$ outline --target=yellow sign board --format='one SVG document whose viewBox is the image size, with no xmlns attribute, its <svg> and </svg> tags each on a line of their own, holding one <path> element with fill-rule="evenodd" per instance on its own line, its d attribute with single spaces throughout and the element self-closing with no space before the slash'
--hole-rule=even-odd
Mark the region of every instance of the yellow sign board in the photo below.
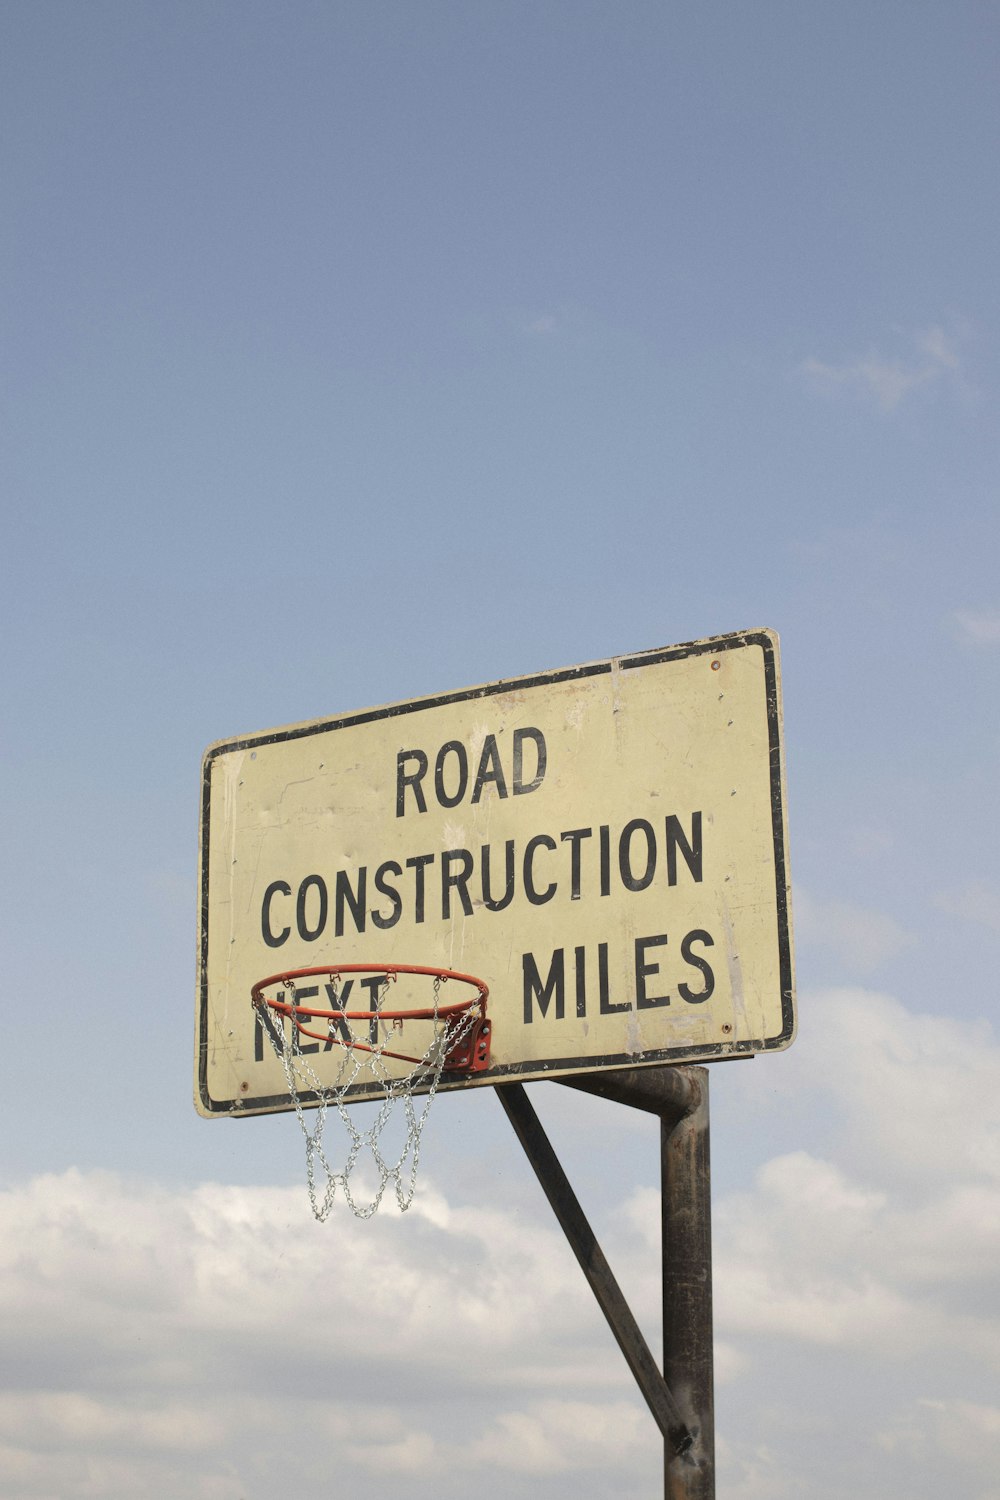
<svg viewBox="0 0 1000 1500">
<path fill-rule="evenodd" d="M 715 1059 L 786 1047 L 794 1036 L 794 1010 L 777 637 L 762 630 L 705 640 L 273 730 L 212 745 L 203 763 L 200 947 L 195 1071 L 197 1108 L 205 1115 L 254 1113 L 290 1108 L 282 1065 L 266 1039 L 250 991 L 263 977 L 308 967 L 415 965 L 462 971 L 486 981 L 492 1030 L 490 1066 L 472 1077 L 442 1081 L 442 1089 L 660 1063 Z M 310 1063 L 321 1081 L 342 1063 L 334 1045 L 312 1048 Z M 359 1099 L 379 1092 L 359 1083 Z"/>
</svg>

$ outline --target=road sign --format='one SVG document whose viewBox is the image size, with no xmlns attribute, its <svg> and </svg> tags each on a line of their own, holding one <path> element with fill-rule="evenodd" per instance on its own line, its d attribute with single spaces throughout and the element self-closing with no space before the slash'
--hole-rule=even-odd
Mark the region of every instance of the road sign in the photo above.
<svg viewBox="0 0 1000 1500">
<path fill-rule="evenodd" d="M 208 1117 L 289 1109 L 284 1071 L 265 1030 L 284 1025 L 320 1082 L 342 1075 L 343 1047 L 333 1021 L 318 1021 L 319 1035 L 304 1043 L 291 1025 L 251 1002 L 253 987 L 268 978 L 297 970 L 348 968 L 335 1004 L 350 1006 L 343 989 L 352 965 L 430 967 L 478 977 L 489 988 L 490 1065 L 441 1077 L 441 1089 L 669 1062 L 719 1059 L 786 1047 L 794 1036 L 794 1008 L 783 783 L 782 726 L 777 637 L 758 629 L 246 735 L 210 746 L 203 762 L 200 935 L 195 1067 L 197 1108 Z M 295 1004 L 322 1008 L 331 993 L 322 974 L 291 988 Z M 359 1099 L 378 1096 L 385 1083 L 359 1080 L 349 1091 Z M 364 1012 L 377 989 L 354 985 L 354 1004 Z"/>
</svg>

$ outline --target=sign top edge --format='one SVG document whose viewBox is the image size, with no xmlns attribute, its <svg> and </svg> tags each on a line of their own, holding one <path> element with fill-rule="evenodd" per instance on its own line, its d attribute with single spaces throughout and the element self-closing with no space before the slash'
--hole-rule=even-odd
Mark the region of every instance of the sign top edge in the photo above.
<svg viewBox="0 0 1000 1500">
<path fill-rule="evenodd" d="M 608 673 L 614 670 L 629 671 L 714 651 L 723 651 L 758 645 L 777 660 L 779 648 L 779 634 L 766 626 L 716 635 L 678 644 L 651 648 L 561 668 L 550 669 L 454 690 L 421 695 L 415 698 L 316 718 L 220 739 L 209 744 L 203 755 L 203 764 L 206 769 L 214 759 L 223 754 L 294 739 L 471 699 L 490 697 L 509 692 Z"/>
</svg>

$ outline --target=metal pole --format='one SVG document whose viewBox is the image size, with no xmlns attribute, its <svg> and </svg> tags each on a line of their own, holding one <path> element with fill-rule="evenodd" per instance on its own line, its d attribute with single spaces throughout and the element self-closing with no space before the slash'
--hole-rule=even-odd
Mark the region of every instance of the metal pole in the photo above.
<svg viewBox="0 0 1000 1500">
<path fill-rule="evenodd" d="M 667 1448 L 665 1455 L 665 1500 L 715 1500 L 715 1480 L 709 1104 L 708 1069 L 692 1069 L 700 1097 L 696 1107 L 677 1121 L 661 1119 L 661 1147 L 664 1376 L 678 1403 L 695 1442 L 681 1460 Z"/>
</svg>

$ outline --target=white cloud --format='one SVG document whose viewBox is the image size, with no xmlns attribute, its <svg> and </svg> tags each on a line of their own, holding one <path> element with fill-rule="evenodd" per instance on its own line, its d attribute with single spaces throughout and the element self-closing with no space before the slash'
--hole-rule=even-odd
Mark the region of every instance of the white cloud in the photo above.
<svg viewBox="0 0 1000 1500">
<path fill-rule="evenodd" d="M 28 1431 L 48 1451 L 78 1446 L 101 1449 L 110 1442 L 127 1444 L 142 1449 L 160 1449 L 187 1452 L 204 1451 L 221 1441 L 224 1426 L 217 1417 L 192 1402 L 157 1402 L 152 1408 L 99 1400 L 74 1391 L 37 1391 L 0 1393 L 0 1434 L 9 1438 Z"/>
<path fill-rule="evenodd" d="M 379 1473 L 424 1474 L 431 1472 L 438 1454 L 437 1446 L 428 1433 L 419 1431 L 410 1431 L 397 1438 L 382 1438 L 367 1445 L 347 1443 L 345 1451 L 352 1461 L 368 1470 Z"/>
<path fill-rule="evenodd" d="M 943 370 L 958 370 L 960 362 L 954 342 L 939 325 L 935 325 L 916 335 L 915 342 L 919 350 L 923 352 L 933 366 Z"/>
<path fill-rule="evenodd" d="M 987 647 L 1000 645 L 1000 611 L 993 609 L 980 611 L 957 610 L 953 618 L 961 640 L 966 644 L 978 647 Z"/>
<path fill-rule="evenodd" d="M 716 1473 L 725 1476 L 725 1488 L 719 1491 L 729 1500 L 801 1500 L 811 1493 L 809 1479 L 790 1463 L 787 1452 L 762 1442 L 739 1445 L 731 1444 L 724 1437 L 716 1440 Z"/>
<path fill-rule="evenodd" d="M 843 364 L 834 364 L 810 356 L 801 365 L 801 371 L 815 388 L 830 393 L 845 390 L 872 400 L 885 412 L 892 412 L 915 390 L 948 380 L 954 383 L 960 380 L 960 360 L 955 341 L 938 325 L 914 335 L 915 356 L 886 358 L 873 350 L 863 357 Z"/>
<path fill-rule="evenodd" d="M 551 314 L 544 314 L 528 320 L 524 328 L 527 333 L 537 335 L 554 333 L 558 326 L 556 317 Z"/>
<path fill-rule="evenodd" d="M 985 1472 L 1000 1476 L 1000 1407 L 961 1400 L 924 1399 L 917 1402 L 900 1422 L 878 1434 L 878 1442 L 889 1452 L 903 1450 L 921 1458 L 939 1449 L 961 1463 L 973 1459 Z M 1000 1500 L 1000 1477 L 978 1492 L 977 1500 Z"/>
<path fill-rule="evenodd" d="M 818 900 L 797 884 L 793 891 L 794 910 L 797 941 L 827 948 L 835 954 L 848 976 L 868 976 L 913 942 L 913 937 L 889 915 L 848 902 Z"/>
<path fill-rule="evenodd" d="M 845 838 L 852 852 L 860 859 L 867 860 L 881 858 L 893 850 L 895 841 L 891 832 L 885 828 L 870 824 L 847 826 L 844 831 Z"/>
<path fill-rule="evenodd" d="M 828 1500 L 845 1492 L 930 1498 L 946 1492 L 997 1500 L 995 1408 L 984 1401 L 1000 1376 L 1000 1049 L 988 1025 L 916 1014 L 892 998 L 861 989 L 803 996 L 803 1037 L 781 1065 L 787 1070 L 779 1099 L 790 1138 L 808 1117 L 830 1117 L 825 1151 L 794 1149 L 761 1164 L 751 1185 L 720 1200 L 715 1211 L 715 1295 L 718 1334 L 748 1359 L 748 1375 L 734 1388 L 743 1396 L 741 1442 L 730 1433 L 724 1451 L 736 1480 L 731 1493 L 752 1500 L 766 1493 L 771 1469 L 758 1434 L 765 1429 L 780 1475 L 800 1470 L 790 1492 Z M 789 1414 L 827 1420 L 830 1430 L 796 1438 Z M 835 1431 L 852 1431 L 850 1451 L 831 1464 L 831 1440 Z"/>
<path fill-rule="evenodd" d="M 994 884 L 984 881 L 973 881 L 958 889 L 940 893 L 936 899 L 936 903 L 940 909 L 951 914 L 985 927 L 991 931 L 1000 932 L 1000 889 Z"/>
<path fill-rule="evenodd" d="M 733 1337 L 742 1332 L 786 1337 L 818 1346 L 853 1350 L 870 1358 L 896 1360 L 951 1347 L 1000 1371 L 1000 1318 L 990 1316 L 989 1294 L 1000 1291 L 1000 1188 L 982 1186 L 932 1197 L 913 1208 L 890 1201 L 884 1193 L 863 1188 L 831 1164 L 801 1152 L 770 1162 L 761 1172 L 754 1191 L 723 1203 L 717 1218 L 717 1307 L 721 1326 Z M 964 1279 L 978 1280 L 986 1294 L 979 1318 L 955 1308 L 944 1289 L 959 1287 Z"/>
<path fill-rule="evenodd" d="M 853 1164 L 863 1156 L 874 1168 L 930 1189 L 936 1194 L 965 1180 L 1000 1182 L 1000 1052 L 990 1024 L 915 1013 L 894 998 L 861 988 L 824 991 L 811 997 L 808 1021 L 813 1045 L 796 1061 L 803 1087 L 814 1095 L 819 1090 L 831 1094 L 850 1134 Z"/>
<path fill-rule="evenodd" d="M 383 1500 L 458 1500 L 473 1485 L 483 1500 L 583 1500 L 655 1487 L 661 1443 L 545 1203 L 470 1206 L 424 1181 L 412 1209 L 359 1224 L 345 1212 L 321 1227 L 310 1219 L 303 1189 L 204 1185 L 190 1190 L 73 1171 L 35 1179 L 0 1194 L 0 1308 L 5 1395 L 0 1400 L 0 1495 L 6 1500 L 158 1497 L 203 1500 L 261 1500 L 279 1490 L 306 1500 L 375 1486 Z M 713 1074 L 714 1093 L 771 1088 L 788 1149 L 761 1157 L 742 1186 L 715 1199 L 715 1290 L 718 1342 L 720 1492 L 746 1500 L 807 1494 L 814 1500 L 867 1492 L 886 1500 L 930 1500 L 946 1490 L 986 1500 L 997 1464 L 995 1390 L 1000 1361 L 1000 1053 L 989 1026 L 917 1014 L 891 997 L 856 988 L 803 996 L 803 1037 L 786 1057 Z M 646 1179 L 614 1196 L 604 1246 L 646 1330 L 657 1325 L 658 1190 Z M 615 1187 L 639 1143 L 608 1126 L 610 1106 L 571 1095 L 599 1175 Z M 799 1144 L 817 1118 L 830 1128 Z"/>
<path fill-rule="evenodd" d="M 628 1431 L 647 1420 L 561 1234 L 548 1220 L 446 1203 L 429 1183 L 406 1216 L 391 1211 L 364 1225 L 344 1213 L 323 1227 L 312 1222 L 302 1190 L 208 1185 L 176 1192 L 106 1174 L 71 1171 L 34 1180 L 0 1194 L 0 1294 L 6 1393 L 0 1401 L 0 1497 L 192 1495 L 223 1500 L 274 1493 L 264 1476 L 272 1471 L 302 1496 L 329 1492 L 329 1473 L 340 1474 L 345 1493 L 377 1472 L 382 1495 L 463 1495 L 475 1450 L 525 1476 L 593 1465 L 604 1446 L 609 1464 L 628 1463 Z M 570 1433 L 578 1419 L 591 1436 L 574 1448 Z M 313 1474 L 325 1474 L 324 1488 L 309 1489 Z"/>
<path fill-rule="evenodd" d="M 541 1401 L 528 1411 L 500 1412 L 489 1429 L 471 1445 L 470 1456 L 475 1463 L 489 1468 L 541 1475 L 582 1470 L 631 1468 L 630 1455 L 638 1445 L 648 1442 L 648 1418 L 643 1411 L 621 1402 L 601 1403 Z"/>
</svg>

